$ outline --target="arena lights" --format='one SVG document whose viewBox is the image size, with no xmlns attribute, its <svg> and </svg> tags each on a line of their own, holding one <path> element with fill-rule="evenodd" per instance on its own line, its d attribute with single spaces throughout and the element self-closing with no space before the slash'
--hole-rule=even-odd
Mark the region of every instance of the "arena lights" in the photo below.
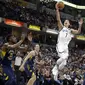
<svg viewBox="0 0 85 85">
<path fill-rule="evenodd" d="M 77 9 L 85 9 L 85 6 L 82 6 L 74 4 L 71 3 L 63 0 L 53 0 L 58 2 L 61 1 L 66 5 Z"/>
<path fill-rule="evenodd" d="M 85 36 L 81 35 L 78 35 L 75 37 L 79 40 L 85 40 Z"/>
<path fill-rule="evenodd" d="M 4 19 L 4 23 L 8 25 L 19 27 L 21 27 L 25 24 L 22 22 L 9 19 Z"/>
<path fill-rule="evenodd" d="M 49 33 L 54 34 L 58 34 L 58 31 L 56 30 L 51 29 L 47 29 L 46 32 Z"/>
<path fill-rule="evenodd" d="M 42 31 L 40 29 L 40 26 L 32 25 L 30 24 L 28 28 L 32 30 L 38 31 Z"/>
</svg>

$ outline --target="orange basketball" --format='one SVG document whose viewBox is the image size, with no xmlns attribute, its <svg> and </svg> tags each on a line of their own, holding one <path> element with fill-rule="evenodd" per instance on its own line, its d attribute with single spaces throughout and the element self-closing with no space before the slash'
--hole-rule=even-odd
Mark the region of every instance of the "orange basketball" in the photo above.
<svg viewBox="0 0 85 85">
<path fill-rule="evenodd" d="M 63 2 L 57 2 L 56 5 L 59 9 L 63 9 L 65 5 L 64 4 Z"/>
</svg>

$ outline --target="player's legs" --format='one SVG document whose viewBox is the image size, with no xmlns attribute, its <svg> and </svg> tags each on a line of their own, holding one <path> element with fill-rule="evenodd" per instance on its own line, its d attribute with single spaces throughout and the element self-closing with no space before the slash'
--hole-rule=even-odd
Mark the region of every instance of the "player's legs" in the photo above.
<svg viewBox="0 0 85 85">
<path fill-rule="evenodd" d="M 68 50 L 66 50 L 66 51 L 62 53 L 58 53 L 59 57 L 61 57 L 57 60 L 56 64 L 57 64 L 59 70 L 62 70 L 67 63 L 68 55 Z"/>
<path fill-rule="evenodd" d="M 53 67 L 52 72 L 53 76 L 55 81 L 59 80 L 57 79 L 58 77 L 58 68 L 57 64 Z"/>
<path fill-rule="evenodd" d="M 33 75 L 28 82 L 27 85 L 33 85 L 36 80 L 36 75 Z"/>
<path fill-rule="evenodd" d="M 16 85 L 16 79 L 13 71 L 11 67 L 3 66 L 3 71 L 8 77 L 8 79 L 6 83 L 4 84 L 7 85 Z"/>
<path fill-rule="evenodd" d="M 56 64 L 52 70 L 52 73 L 55 81 L 57 81 L 58 75 L 58 69 Z"/>
<path fill-rule="evenodd" d="M 61 57 L 57 60 L 56 65 L 58 66 L 62 63 L 64 59 Z"/>
<path fill-rule="evenodd" d="M 67 60 L 66 59 L 62 59 L 64 60 L 59 64 L 58 69 L 58 70 L 62 70 L 65 66 L 67 64 Z"/>
<path fill-rule="evenodd" d="M 67 51 L 62 53 L 58 53 L 58 54 L 60 58 L 57 60 L 56 64 L 52 70 L 53 76 L 54 74 L 54 80 L 57 80 L 58 76 L 59 69 L 60 70 L 62 70 L 65 66 L 67 62 L 68 56 L 68 49 Z"/>
</svg>

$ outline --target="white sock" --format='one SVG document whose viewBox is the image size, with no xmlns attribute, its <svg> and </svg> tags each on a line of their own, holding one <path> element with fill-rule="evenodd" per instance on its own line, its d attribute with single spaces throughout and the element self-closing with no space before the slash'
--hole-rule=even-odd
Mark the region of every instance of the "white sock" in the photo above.
<svg viewBox="0 0 85 85">
<path fill-rule="evenodd" d="M 55 75 L 57 74 L 57 69 L 58 71 L 57 65 L 55 65 L 52 70 L 52 74 Z"/>
<path fill-rule="evenodd" d="M 58 64 L 56 65 L 60 65 L 63 61 L 64 59 L 63 58 L 59 58 L 56 63 Z"/>
<path fill-rule="evenodd" d="M 57 81 L 58 79 L 58 75 L 54 75 L 54 80 Z"/>
<path fill-rule="evenodd" d="M 54 80 L 57 81 L 58 75 L 58 69 L 56 64 L 52 70 L 52 73 L 54 77 Z"/>
<path fill-rule="evenodd" d="M 67 63 L 66 60 L 62 60 L 64 61 L 60 64 L 58 69 L 61 70 L 64 68 Z"/>
</svg>

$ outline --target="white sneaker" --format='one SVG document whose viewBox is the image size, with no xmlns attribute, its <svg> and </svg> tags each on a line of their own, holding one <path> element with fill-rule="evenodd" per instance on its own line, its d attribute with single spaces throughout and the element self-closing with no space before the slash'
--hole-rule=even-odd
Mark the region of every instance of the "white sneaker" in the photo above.
<svg viewBox="0 0 85 85">
<path fill-rule="evenodd" d="M 54 80 L 57 81 L 58 79 L 58 75 L 54 75 Z"/>
</svg>

